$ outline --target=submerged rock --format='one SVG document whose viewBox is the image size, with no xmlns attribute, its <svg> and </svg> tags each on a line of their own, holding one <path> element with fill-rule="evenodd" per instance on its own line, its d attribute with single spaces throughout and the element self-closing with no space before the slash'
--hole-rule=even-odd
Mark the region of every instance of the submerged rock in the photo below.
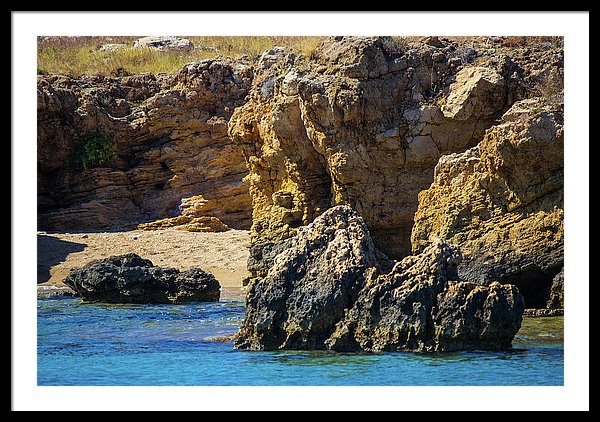
<svg viewBox="0 0 600 422">
<path fill-rule="evenodd" d="M 115 256 L 100 260 L 91 262 L 83 267 L 71 271 L 64 281 L 70 287 L 74 290 L 86 301 L 95 301 L 113 303 L 175 303 L 199 301 L 218 301 L 220 296 L 220 284 L 212 274 L 206 272 L 199 268 L 194 268 L 181 272 L 174 268 L 167 268 L 155 266 L 150 260 L 144 259 L 133 253 Z"/>
<path fill-rule="evenodd" d="M 444 351 L 468 349 L 504 349 L 510 347 L 512 339 L 520 327 L 524 305 L 522 297 L 514 286 L 493 283 L 489 286 L 480 286 L 473 283 L 458 281 L 457 266 L 460 260 L 460 251 L 442 241 L 432 243 L 419 255 L 407 257 L 395 264 L 376 249 L 363 218 L 348 206 L 336 206 L 326 211 L 312 223 L 300 229 L 287 248 L 274 258 L 272 266 L 264 278 L 254 280 L 249 287 L 246 304 L 246 314 L 235 340 L 236 348 L 258 350 L 293 349 L 327 349 L 339 351 Z"/>
</svg>

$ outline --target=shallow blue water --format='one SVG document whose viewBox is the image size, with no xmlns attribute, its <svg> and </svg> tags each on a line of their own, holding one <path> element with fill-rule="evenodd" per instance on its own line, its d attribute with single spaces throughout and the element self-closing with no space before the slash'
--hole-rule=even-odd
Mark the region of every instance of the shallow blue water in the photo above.
<svg viewBox="0 0 600 422">
<path fill-rule="evenodd" d="M 234 350 L 231 343 L 213 342 L 206 339 L 235 333 L 243 317 L 244 308 L 242 302 L 224 302 L 177 305 L 114 305 L 82 304 L 78 298 L 40 298 L 38 302 L 38 385 L 108 385 L 112 386 L 145 385 L 221 386 L 226 385 L 300 385 L 307 386 L 330 385 L 454 386 L 461 385 L 563 385 L 563 361 L 562 318 L 526 319 L 511 351 L 501 352 L 476 351 L 436 355 L 402 353 L 369 355 L 339 354 L 324 352 L 251 352 Z"/>
</svg>

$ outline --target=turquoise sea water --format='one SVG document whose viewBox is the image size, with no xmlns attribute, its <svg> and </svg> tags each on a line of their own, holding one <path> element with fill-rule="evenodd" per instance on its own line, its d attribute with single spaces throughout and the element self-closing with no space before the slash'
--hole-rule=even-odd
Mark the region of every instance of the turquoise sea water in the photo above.
<svg viewBox="0 0 600 422">
<path fill-rule="evenodd" d="M 251 352 L 234 350 L 232 344 L 212 341 L 207 339 L 235 333 L 243 317 L 243 303 L 235 301 L 178 305 L 120 305 L 82 304 L 79 298 L 56 297 L 39 297 L 38 305 L 38 385 L 85 386 L 95 385 L 114 386 L 161 386 L 172 385 L 195 386 L 252 386 L 256 385 L 349 386 L 378 385 L 382 386 L 535 385 L 563 385 L 563 342 L 562 317 L 546 318 L 526 318 L 511 350 L 502 352 L 475 351 L 435 355 L 404 353 L 374 354 L 338 354 L 326 352 Z"/>
</svg>

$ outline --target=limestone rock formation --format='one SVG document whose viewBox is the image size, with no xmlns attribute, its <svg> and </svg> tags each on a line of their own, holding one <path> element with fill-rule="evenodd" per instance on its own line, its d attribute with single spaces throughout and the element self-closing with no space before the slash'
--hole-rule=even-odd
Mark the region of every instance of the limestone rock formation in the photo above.
<svg viewBox="0 0 600 422">
<path fill-rule="evenodd" d="M 459 245 L 464 257 L 458 268 L 462 278 L 481 284 L 488 284 L 493 281 L 517 285 L 524 296 L 528 307 L 541 308 L 546 306 L 551 285 L 553 285 L 553 308 L 560 302 L 557 290 L 561 284 L 552 280 L 563 267 L 564 242 L 563 179 L 564 170 L 563 155 L 563 113 L 561 104 L 549 104 L 541 99 L 529 99 L 516 103 L 503 117 L 503 122 L 489 129 L 481 143 L 465 152 L 448 155 L 441 158 L 435 169 L 434 181 L 430 188 L 419 194 L 419 207 L 412 232 L 413 253 L 417 253 L 438 238 Z"/>
<path fill-rule="evenodd" d="M 456 268 L 460 258 L 459 251 L 443 242 L 437 242 L 417 256 L 409 256 L 399 262 L 390 261 L 376 249 L 363 219 L 348 206 L 336 206 L 325 212 L 291 238 L 289 248 L 277 255 L 266 277 L 251 282 L 247 296 L 246 314 L 235 340 L 236 348 L 259 350 L 292 349 L 327 349 L 339 351 L 445 351 L 480 348 L 489 349 L 504 349 L 510 347 L 512 339 L 520 327 L 524 301 L 516 288 L 496 283 L 488 286 L 458 281 Z"/>
<path fill-rule="evenodd" d="M 221 222 L 218 218 L 205 216 L 199 217 L 193 217 L 182 215 L 180 216 L 158 220 L 148 223 L 142 223 L 137 226 L 137 229 L 142 230 L 162 230 L 171 228 L 193 232 L 223 232 L 231 229 Z"/>
<path fill-rule="evenodd" d="M 192 230 L 251 229 L 250 269 L 253 287 L 293 246 L 301 230 L 334 206 L 348 205 L 362 216 L 375 248 L 393 260 L 424 252 L 440 238 L 459 246 L 464 258 L 458 265 L 458 279 L 479 285 L 457 284 L 455 298 L 438 299 L 440 303 L 460 303 L 460 297 L 507 296 L 513 293 L 492 283 L 517 284 L 529 307 L 561 306 L 563 240 L 562 173 L 562 110 L 560 104 L 563 56 L 560 40 L 516 47 L 508 37 L 483 37 L 478 43 L 435 37 L 408 40 L 396 37 L 329 37 L 308 58 L 275 46 L 256 60 L 219 58 L 187 64 L 175 75 L 138 75 L 115 78 L 38 76 L 38 225 L 45 230 L 77 230 L 139 226 L 148 229 L 175 227 Z M 418 347 L 444 349 L 429 338 L 418 338 Z M 535 91 L 547 100 L 529 98 Z M 377 258 L 375 268 L 389 261 Z"/>
<path fill-rule="evenodd" d="M 135 254 L 131 253 L 125 255 L 115 256 L 92 262 L 79 269 L 72 270 L 66 278 L 64 282 L 86 301 L 114 303 L 175 303 L 199 301 L 218 301 L 220 296 L 220 285 L 213 275 L 198 268 L 194 268 L 181 272 L 174 268 L 166 268 L 154 266 L 150 260 L 144 259 Z"/>
<path fill-rule="evenodd" d="M 463 151 L 478 144 L 487 129 L 521 96 L 529 76 L 526 71 L 527 59 L 518 64 L 505 54 L 471 50 L 467 55 L 465 49 L 446 39 L 404 44 L 391 37 L 332 37 L 323 42 L 309 58 L 295 55 L 280 47 L 267 51 L 258 62 L 248 101 L 234 112 L 229 122 L 229 135 L 242 148 L 250 174 L 247 178 L 253 200 L 252 257 L 259 257 L 282 241 L 295 235 L 300 227 L 309 223 L 328 208 L 341 204 L 349 204 L 364 218 L 378 248 L 392 258 L 400 258 L 411 253 L 410 235 L 420 191 L 429 187 L 433 179 L 433 169 L 442 155 Z M 265 270 L 255 262 L 249 266 L 255 277 Z M 529 62 L 536 54 L 529 54 Z"/>
<path fill-rule="evenodd" d="M 188 231 L 197 232 L 223 232 L 231 229 L 216 217 L 210 217 L 205 214 L 216 214 L 223 213 L 223 209 L 215 209 L 215 204 L 221 203 L 217 201 L 207 201 L 200 195 L 183 199 L 179 205 L 180 215 L 163 219 L 147 223 L 142 223 L 137 226 L 137 229 L 144 230 L 161 230 L 171 228 Z"/>
<path fill-rule="evenodd" d="M 243 60 L 215 59 L 187 64 L 177 74 L 169 76 L 145 74 L 116 78 L 97 76 L 74 79 L 62 76 L 38 76 L 38 224 L 42 230 L 79 230 L 123 227 L 181 215 L 183 210 L 194 202 L 196 217 L 215 217 L 231 228 L 249 228 L 251 220 L 251 202 L 247 186 L 242 180 L 247 173 L 242 152 L 233 145 L 227 134 L 227 122 L 234 108 L 242 104 L 252 82 L 252 66 Z"/>
<path fill-rule="evenodd" d="M 564 269 L 560 269 L 562 270 L 553 278 L 546 306 L 549 309 L 564 309 Z"/>
<path fill-rule="evenodd" d="M 484 117 L 495 114 L 498 109 L 498 104 L 504 104 L 506 100 L 505 80 L 493 69 L 482 67 L 466 67 L 456 74 L 456 79 L 451 88 L 451 92 L 441 110 L 445 117 L 452 118 L 459 120 L 465 120 Z"/>
<path fill-rule="evenodd" d="M 149 48 L 164 52 L 177 52 L 186 53 L 191 51 L 195 48 L 193 42 L 188 39 L 172 36 L 148 36 L 137 39 L 134 44 L 133 48 Z"/>
</svg>

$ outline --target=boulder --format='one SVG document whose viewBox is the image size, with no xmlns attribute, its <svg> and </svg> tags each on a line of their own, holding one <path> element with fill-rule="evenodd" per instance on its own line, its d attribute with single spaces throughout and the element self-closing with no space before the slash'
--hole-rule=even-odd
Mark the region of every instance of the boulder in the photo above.
<svg viewBox="0 0 600 422">
<path fill-rule="evenodd" d="M 155 266 L 149 259 L 144 259 L 133 253 L 122 255 L 114 256 L 101 260 L 93 261 L 81 268 L 72 270 L 63 282 L 75 291 L 83 300 L 93 302 L 120 303 L 177 303 L 197 301 L 218 301 L 220 296 L 220 284 L 212 274 L 206 272 L 199 268 L 194 268 L 181 272 L 174 268 L 166 268 Z"/>
<path fill-rule="evenodd" d="M 164 52 L 177 52 L 186 53 L 191 52 L 194 48 L 193 42 L 188 39 L 172 36 L 147 36 L 136 40 L 133 47 L 136 48 L 149 48 Z"/>
<path fill-rule="evenodd" d="M 496 70 L 484 67 L 466 67 L 457 73 L 455 81 L 451 87 L 450 93 L 446 101 L 441 110 L 445 117 L 451 118 L 463 121 L 474 118 L 483 118 L 488 117 L 494 114 L 498 111 L 498 105 L 505 103 L 507 94 L 504 79 Z"/>
<path fill-rule="evenodd" d="M 458 280 L 457 267 L 461 255 L 457 249 L 441 241 L 431 245 L 419 255 L 407 257 L 395 263 L 376 249 L 363 218 L 348 206 L 337 206 L 328 210 L 308 225 L 300 229 L 287 248 L 274 258 L 272 266 L 265 277 L 251 282 L 248 288 L 245 317 L 235 338 L 235 346 L 240 349 L 263 350 L 290 349 L 322 349 L 348 352 L 411 351 L 443 351 L 473 349 L 507 349 L 520 326 L 524 307 L 522 298 L 516 287 L 497 284 L 482 286 Z"/>
<path fill-rule="evenodd" d="M 96 52 L 107 52 L 111 53 L 122 49 L 126 49 L 130 47 L 126 44 L 120 43 L 108 43 L 110 44 L 105 44 L 101 45 L 97 48 Z"/>
<path fill-rule="evenodd" d="M 297 236 L 291 239 L 288 247 L 274 258 L 274 262 L 266 277 L 250 284 L 247 293 L 245 317 L 236 339 L 236 346 L 240 348 L 260 349 L 322 349 L 334 326 L 344 315 L 345 310 L 349 308 L 364 283 L 366 269 L 377 266 L 378 254 L 362 218 L 347 206 L 338 206 L 327 211 L 306 227 L 302 228 Z"/>
</svg>

